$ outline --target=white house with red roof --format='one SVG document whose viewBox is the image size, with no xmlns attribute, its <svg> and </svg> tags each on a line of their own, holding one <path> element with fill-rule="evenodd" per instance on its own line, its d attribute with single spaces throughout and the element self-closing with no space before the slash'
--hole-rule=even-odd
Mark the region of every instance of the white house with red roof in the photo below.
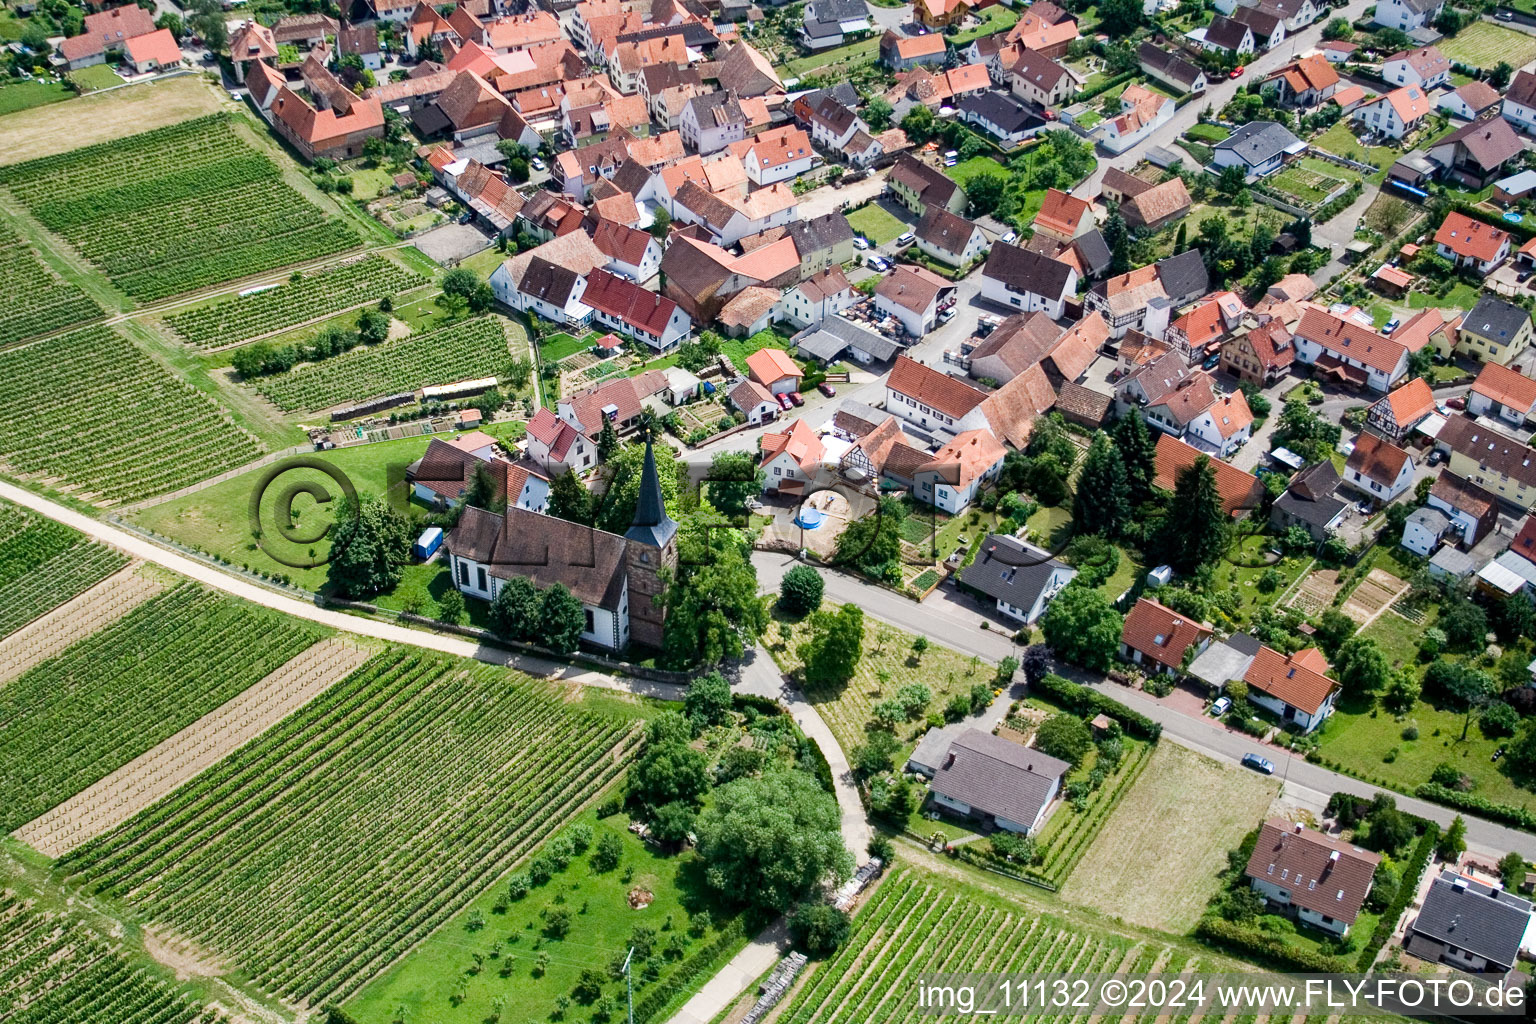
<svg viewBox="0 0 1536 1024">
<path fill-rule="evenodd" d="M 796 418 L 782 431 L 763 434 L 760 439 L 760 464 L 765 474 L 764 493 L 783 493 L 802 494 L 815 479 L 825 458 L 826 451 L 821 439 L 803 418 Z"/>
<path fill-rule="evenodd" d="M 124 60 L 139 74 L 146 74 L 156 71 L 171 69 L 181 66 L 183 55 L 170 29 L 160 29 L 154 32 L 128 39 L 124 46 Z"/>
<path fill-rule="evenodd" d="M 1425 89 L 1417 85 L 1408 85 L 1393 90 L 1356 108 L 1351 115 L 1354 120 L 1375 132 L 1400 140 L 1418 128 L 1423 122 L 1423 118 L 1432 111 L 1433 105 Z"/>
<path fill-rule="evenodd" d="M 926 463 L 918 469 L 914 477 L 913 496 L 951 515 L 957 515 L 966 510 L 982 487 L 1000 474 L 1007 450 L 988 429 L 978 428 L 960 433 L 945 445 Z"/>
<path fill-rule="evenodd" d="M 580 474 L 592 469 L 597 463 L 596 446 L 571 424 L 556 416 L 549 408 L 541 408 L 528 424 L 526 439 L 528 456 L 550 472 L 574 471 Z"/>
<path fill-rule="evenodd" d="M 1340 316 L 1318 306 L 1308 306 L 1293 332 L 1298 362 L 1316 366 L 1326 376 L 1356 387 L 1366 387 L 1378 392 L 1385 392 L 1407 372 L 1408 349 L 1353 318 Z"/>
<path fill-rule="evenodd" d="M 1120 656 L 1155 673 L 1173 674 L 1182 671 L 1188 660 L 1208 648 L 1214 634 L 1211 626 L 1193 620 L 1149 598 L 1140 598 L 1126 615 L 1120 645 Z"/>
<path fill-rule="evenodd" d="M 130 39 L 155 33 L 154 14 L 135 5 L 128 5 L 86 15 L 81 33 L 63 40 L 59 45 L 59 52 L 66 60 L 71 71 L 104 62 L 109 54 L 121 53 Z"/>
<path fill-rule="evenodd" d="M 668 352 L 689 335 L 692 328 L 691 318 L 671 299 L 644 288 L 630 280 L 601 269 L 594 269 L 587 275 L 586 286 L 580 300 L 593 310 L 593 319 L 603 326 L 644 343 L 657 352 Z"/>
<path fill-rule="evenodd" d="M 406 470 L 414 497 L 430 505 L 446 508 L 461 501 L 479 466 L 484 466 L 489 471 L 499 496 L 506 496 L 509 505 L 539 513 L 545 512 L 548 503 L 549 479 L 527 466 L 511 462 L 499 454 L 496 439 L 479 431 L 471 431 L 451 439 L 433 438 L 421 459 Z"/>
<path fill-rule="evenodd" d="M 1380 399 L 1369 408 L 1367 416 L 1367 425 L 1369 429 L 1393 442 L 1399 442 L 1415 427 L 1435 411 L 1435 399 L 1427 383 L 1421 378 L 1415 377 Z"/>
<path fill-rule="evenodd" d="M 609 259 L 604 269 L 635 282 L 645 282 L 657 275 L 662 257 L 662 246 L 650 233 L 615 221 L 598 220 L 591 230 L 593 242 Z"/>
<path fill-rule="evenodd" d="M 776 419 L 782 408 L 771 393 L 759 383 L 749 378 L 742 378 L 727 392 L 727 397 L 731 404 L 746 417 L 748 424 L 755 426 Z"/>
<path fill-rule="evenodd" d="M 1536 381 L 1518 371 L 1493 362 L 1485 362 L 1482 367 L 1467 396 L 1467 410 L 1471 415 L 1493 417 L 1517 429 L 1536 416 Z"/>
<path fill-rule="evenodd" d="M 1474 219 L 1458 211 L 1450 211 L 1435 236 L 1436 250 L 1438 254 L 1458 267 L 1473 267 L 1483 274 L 1489 274 L 1508 257 L 1511 245 L 1509 233 L 1481 221 Z"/>
<path fill-rule="evenodd" d="M 731 144 L 730 152 L 742 162 L 750 181 L 759 187 L 793 179 L 813 169 L 820 161 L 806 132 L 796 126 L 790 125 L 766 131 Z"/>
<path fill-rule="evenodd" d="M 1384 81 L 1402 86 L 1415 85 L 1426 91 L 1447 83 L 1451 73 L 1451 61 L 1434 46 L 1424 46 L 1416 49 L 1401 51 L 1388 57 L 1381 67 Z"/>
<path fill-rule="evenodd" d="M 1287 656 L 1262 645 L 1242 678 L 1249 688 L 1249 700 L 1279 716 L 1287 724 L 1294 723 L 1305 733 L 1311 733 L 1333 710 L 1340 684 L 1325 676 L 1330 667 L 1318 648 L 1307 648 Z"/>
<path fill-rule="evenodd" d="M 805 373 L 783 349 L 768 347 L 748 355 L 746 362 L 750 378 L 774 395 L 797 391 Z"/>
<path fill-rule="evenodd" d="M 1374 434 L 1363 433 L 1356 438 L 1353 450 L 1347 459 L 1343 480 L 1379 504 L 1389 503 L 1408 490 L 1413 483 L 1415 467 L 1414 461 L 1409 452 Z"/>
<path fill-rule="evenodd" d="M 1210 406 L 1188 423 L 1184 439 L 1225 459 L 1250 439 L 1254 418 L 1243 391 L 1234 391 L 1220 397 Z"/>
</svg>

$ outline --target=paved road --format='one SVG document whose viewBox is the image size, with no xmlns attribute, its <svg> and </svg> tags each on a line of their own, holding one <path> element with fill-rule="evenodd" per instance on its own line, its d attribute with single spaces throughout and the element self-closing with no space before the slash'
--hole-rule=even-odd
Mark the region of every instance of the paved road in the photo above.
<svg viewBox="0 0 1536 1024">
<path fill-rule="evenodd" d="M 828 600 L 857 603 L 867 614 L 967 654 L 975 654 L 994 662 L 1019 650 L 999 627 L 1001 620 L 986 614 L 976 603 L 942 587 L 921 604 L 839 572 L 824 571 Z M 1192 717 L 1140 693 L 1059 665 L 1059 670 L 1107 693 L 1163 725 L 1165 737 L 1233 766 L 1244 753 L 1256 749 L 1254 741 L 1209 719 Z M 1403 810 L 1447 825 L 1456 814 L 1453 810 L 1370 785 L 1313 764 L 1273 747 L 1264 752 L 1277 765 L 1279 777 L 1286 783 L 1286 794 L 1320 810 L 1329 793 L 1344 791 L 1370 796 L 1380 792 L 1390 793 Z M 1529 859 L 1536 859 L 1536 836 L 1468 816 L 1468 844 L 1495 857 L 1514 849 Z M 753 558 L 762 588 L 773 591 L 785 572 L 797 561 L 781 553 L 755 552 Z"/>
</svg>

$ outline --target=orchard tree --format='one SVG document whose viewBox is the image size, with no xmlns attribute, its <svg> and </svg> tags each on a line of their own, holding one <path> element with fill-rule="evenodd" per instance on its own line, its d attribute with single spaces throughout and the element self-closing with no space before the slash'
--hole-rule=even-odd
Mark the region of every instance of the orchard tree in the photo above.
<svg viewBox="0 0 1536 1024">
<path fill-rule="evenodd" d="M 1392 679 L 1394 674 L 1388 659 L 1372 638 L 1357 636 L 1346 641 L 1339 647 L 1334 663 L 1341 685 L 1346 692 L 1355 696 L 1374 693 L 1385 689 Z"/>
<path fill-rule="evenodd" d="M 851 931 L 851 921 L 846 913 L 827 903 L 817 900 L 800 905 L 790 916 L 789 923 L 790 934 L 797 944 L 811 956 L 824 957 L 834 952 L 846 942 Z"/>
<path fill-rule="evenodd" d="M 1091 730 L 1081 718 L 1070 714 L 1055 714 L 1043 721 L 1036 732 L 1035 746 L 1043 752 L 1075 766 L 1079 764 L 1092 744 Z"/>
<path fill-rule="evenodd" d="M 721 724 L 727 721 L 732 707 L 732 696 L 730 684 L 719 671 L 710 671 L 696 678 L 690 683 L 684 701 L 684 713 L 696 728 Z"/>
</svg>

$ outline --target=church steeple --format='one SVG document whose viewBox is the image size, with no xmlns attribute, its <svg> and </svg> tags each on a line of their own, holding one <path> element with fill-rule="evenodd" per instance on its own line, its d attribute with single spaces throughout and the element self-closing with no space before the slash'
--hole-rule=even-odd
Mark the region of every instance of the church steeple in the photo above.
<svg viewBox="0 0 1536 1024">
<path fill-rule="evenodd" d="M 666 548 L 676 534 L 677 526 L 666 511 L 656 466 L 651 437 L 648 432 L 646 439 L 645 455 L 637 505 L 633 521 L 625 535 L 626 539 L 659 548 Z"/>
</svg>

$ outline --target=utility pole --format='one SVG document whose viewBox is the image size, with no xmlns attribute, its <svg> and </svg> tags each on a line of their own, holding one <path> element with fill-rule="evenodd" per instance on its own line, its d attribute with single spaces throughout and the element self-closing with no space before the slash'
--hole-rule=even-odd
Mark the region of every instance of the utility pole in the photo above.
<svg viewBox="0 0 1536 1024">
<path fill-rule="evenodd" d="M 632 945 L 628 951 L 622 969 L 626 980 L 628 1011 L 628 1024 L 634 1024 L 633 1011 L 633 992 L 632 985 L 631 964 L 633 953 Z"/>
</svg>

